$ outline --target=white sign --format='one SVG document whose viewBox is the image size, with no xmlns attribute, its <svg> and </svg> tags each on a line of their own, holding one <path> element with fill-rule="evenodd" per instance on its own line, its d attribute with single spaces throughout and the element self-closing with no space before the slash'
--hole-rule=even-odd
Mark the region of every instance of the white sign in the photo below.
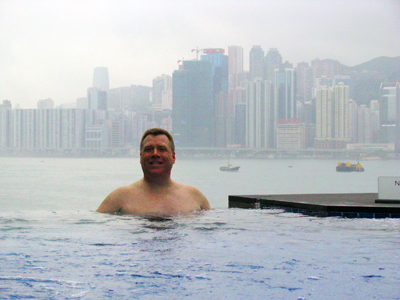
<svg viewBox="0 0 400 300">
<path fill-rule="evenodd" d="M 381 176 L 383 177 L 378 177 L 378 198 L 381 199 L 400 200 L 400 177 L 390 176 Z"/>
</svg>

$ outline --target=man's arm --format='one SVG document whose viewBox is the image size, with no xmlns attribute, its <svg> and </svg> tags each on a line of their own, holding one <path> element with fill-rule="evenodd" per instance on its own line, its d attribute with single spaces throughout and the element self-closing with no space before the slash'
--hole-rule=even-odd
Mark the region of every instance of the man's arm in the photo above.
<svg viewBox="0 0 400 300">
<path fill-rule="evenodd" d="M 122 203 L 123 195 L 124 193 L 123 188 L 118 188 L 109 194 L 104 200 L 101 204 L 96 211 L 96 212 L 105 213 L 119 212 L 122 208 Z"/>
</svg>

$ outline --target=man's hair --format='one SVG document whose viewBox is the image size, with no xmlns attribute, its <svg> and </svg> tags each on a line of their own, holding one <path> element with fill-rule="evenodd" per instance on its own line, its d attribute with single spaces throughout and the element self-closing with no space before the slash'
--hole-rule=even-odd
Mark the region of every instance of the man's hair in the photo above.
<svg viewBox="0 0 400 300">
<path fill-rule="evenodd" d="M 162 135 L 166 135 L 170 143 L 170 147 L 173 153 L 174 151 L 175 153 L 175 147 L 173 138 L 171 134 L 167 131 L 161 128 L 152 128 L 147 130 L 146 130 L 141 139 L 140 146 L 140 150 L 142 150 L 143 144 L 144 139 L 149 135 L 155 135 L 153 136 Z"/>
</svg>

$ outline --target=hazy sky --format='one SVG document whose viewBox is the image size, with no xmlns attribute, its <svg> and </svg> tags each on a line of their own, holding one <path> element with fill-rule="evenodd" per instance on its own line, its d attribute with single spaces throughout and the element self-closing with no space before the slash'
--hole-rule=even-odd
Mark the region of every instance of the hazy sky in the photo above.
<svg viewBox="0 0 400 300">
<path fill-rule="evenodd" d="M 303 61 L 309 62 L 315 58 L 339 60 L 343 64 L 352 66 L 380 56 L 400 56 L 400 0 L 189 0 L 112 0 L 97 1 L 73 0 L 0 0 L 0 101 L 7 99 L 23 108 L 35 108 L 38 100 L 52 97 L 56 105 L 75 102 L 77 98 L 86 96 L 87 87 L 92 86 L 93 69 L 98 66 L 109 67 L 110 88 L 133 85 L 151 86 L 152 79 L 162 74 L 172 74 L 178 67 L 178 60 L 196 58 L 193 48 L 226 48 L 231 45 L 243 46 L 245 56 L 245 66 L 247 70 L 249 53 L 252 45 L 260 45 L 266 53 L 270 47 L 278 48 L 284 60 L 296 64 Z"/>
</svg>

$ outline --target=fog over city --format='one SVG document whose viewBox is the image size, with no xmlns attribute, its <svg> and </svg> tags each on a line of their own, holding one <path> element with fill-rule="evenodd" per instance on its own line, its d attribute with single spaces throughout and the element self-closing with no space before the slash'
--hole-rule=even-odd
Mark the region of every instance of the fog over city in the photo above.
<svg viewBox="0 0 400 300">
<path fill-rule="evenodd" d="M 135 1 L 61 1 L 1 0 L 0 8 L 0 100 L 7 99 L 21 108 L 35 108 L 38 100 L 52 98 L 56 105 L 75 102 L 77 98 L 86 96 L 87 88 L 92 86 L 93 68 L 100 66 L 108 67 L 110 76 L 110 88 L 134 85 L 152 86 L 152 79 L 162 74 L 172 74 L 178 67 L 178 60 L 196 59 L 196 53 L 190 50 L 197 48 L 226 48 L 231 45 L 244 47 L 245 70 L 248 69 L 249 51 L 253 45 L 259 45 L 266 51 L 273 47 L 278 49 L 284 61 L 289 61 L 295 65 L 299 62 L 309 62 L 314 59 L 334 59 L 347 66 L 353 66 L 380 56 L 400 56 L 400 2 L 396 0 L 364 0 L 346 1 L 342 0 L 324 1 L 315 0 L 303 1 L 292 0 L 254 1 L 231 0 L 209 1 L 167 1 L 161 0 Z"/>
</svg>

